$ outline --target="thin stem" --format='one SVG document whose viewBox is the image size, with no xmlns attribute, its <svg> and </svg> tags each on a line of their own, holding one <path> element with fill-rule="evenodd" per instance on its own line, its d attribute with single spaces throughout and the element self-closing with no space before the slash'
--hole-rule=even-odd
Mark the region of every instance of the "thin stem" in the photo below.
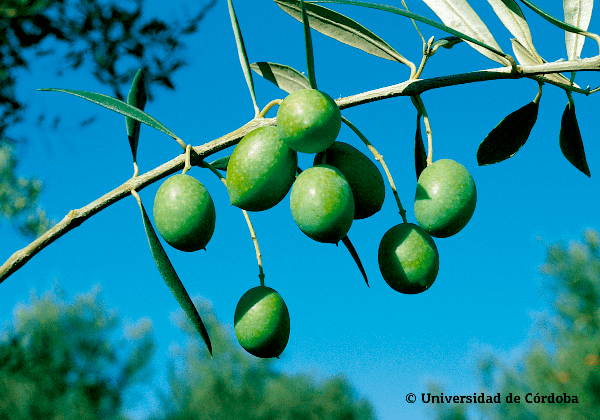
<svg viewBox="0 0 600 420">
<path fill-rule="evenodd" d="M 425 65 L 427 61 L 433 54 L 431 47 L 433 43 L 434 39 L 433 35 L 429 40 L 424 46 L 423 52 L 423 56 L 419 67 L 413 78 L 414 79 L 419 79 L 424 69 Z"/>
<path fill-rule="evenodd" d="M 424 48 L 425 48 L 426 44 L 424 37 L 418 27 L 415 20 L 411 18 L 411 20 L 413 23 L 422 40 Z M 406 10 L 406 11 L 410 12 L 410 11 L 404 0 L 401 1 L 401 2 L 404 7 Z"/>
<path fill-rule="evenodd" d="M 390 172 L 382 156 L 365 137 L 349 120 L 342 116 L 342 121 L 357 134 L 373 154 L 375 158 L 382 166 L 388 178 L 389 182 L 397 203 L 399 209 L 399 213 L 403 219 L 404 223 L 407 223 L 406 212 L 402 206 L 394 183 Z"/>
<path fill-rule="evenodd" d="M 265 276 L 263 271 L 262 258 L 256 234 L 248 214 L 247 211 L 242 209 L 245 218 L 249 228 L 251 237 L 253 241 L 255 247 L 257 260 L 259 269 L 259 273 L 260 285 L 264 287 L 264 278 Z M 210 163 L 203 161 L 198 165 L 209 169 L 220 178 L 224 185 L 226 186 L 226 179 L 219 173 L 217 169 L 213 167 Z"/>
<path fill-rule="evenodd" d="M 428 141 L 428 145 L 427 166 L 431 165 L 433 162 L 433 150 L 432 135 L 432 131 L 429 119 L 423 102 L 419 95 L 417 95 L 410 98 L 417 109 L 418 113 L 423 116 L 423 120 L 425 124 Z"/>
<path fill-rule="evenodd" d="M 139 169 L 136 161 L 134 161 L 133 164 L 134 168 L 134 172 L 133 177 L 137 177 L 139 174 Z"/>
<path fill-rule="evenodd" d="M 268 103 L 259 114 L 258 114 L 256 118 L 264 118 L 267 113 L 272 107 L 276 105 L 280 105 L 282 101 L 281 99 L 275 99 Z"/>
<path fill-rule="evenodd" d="M 537 104 L 540 100 L 542 95 L 543 82 L 540 81 L 538 84 L 538 89 L 539 87 L 538 93 L 532 102 Z M 569 96 L 568 90 L 567 93 Z"/>
<path fill-rule="evenodd" d="M 180 145 L 183 149 L 185 151 L 187 146 L 186 145 L 184 141 L 177 137 L 174 137 L 174 138 Z"/>
<path fill-rule="evenodd" d="M 185 158 L 185 164 L 182 174 L 186 174 L 189 169 L 191 169 L 190 158 L 191 144 L 188 144 L 186 147 Z"/>
</svg>

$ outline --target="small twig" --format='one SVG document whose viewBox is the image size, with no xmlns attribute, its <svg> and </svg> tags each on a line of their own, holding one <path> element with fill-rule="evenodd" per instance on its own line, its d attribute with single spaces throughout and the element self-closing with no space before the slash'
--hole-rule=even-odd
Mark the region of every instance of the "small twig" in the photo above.
<svg viewBox="0 0 600 420">
<path fill-rule="evenodd" d="M 407 223 L 406 212 L 403 207 L 401 203 L 393 180 L 390 172 L 382 156 L 366 138 L 349 120 L 342 116 L 342 121 L 357 134 L 373 154 L 375 158 L 382 166 L 386 174 L 395 198 L 399 209 L 399 213 L 403 219 L 404 223 Z"/>
</svg>

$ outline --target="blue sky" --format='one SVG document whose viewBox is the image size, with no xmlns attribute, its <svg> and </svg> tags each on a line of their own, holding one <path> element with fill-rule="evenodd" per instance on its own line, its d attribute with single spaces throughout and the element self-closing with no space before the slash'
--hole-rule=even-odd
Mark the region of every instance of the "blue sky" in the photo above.
<svg viewBox="0 0 600 420">
<path fill-rule="evenodd" d="M 397 293 L 385 284 L 377 265 L 377 249 L 384 232 L 401 221 L 389 186 L 383 209 L 372 218 L 356 221 L 348 233 L 365 266 L 371 285 L 368 289 L 345 247 L 313 242 L 295 226 L 289 210 L 289 195 L 273 209 L 251 215 L 263 255 L 266 285 L 275 288 L 286 301 L 291 315 L 291 337 L 277 367 L 286 372 L 313 371 L 320 379 L 344 373 L 359 393 L 373 401 L 379 420 L 426 419 L 428 407 L 423 403 L 407 404 L 405 394 L 426 392 L 428 380 L 444 385 L 447 394 L 471 394 L 480 390 L 473 371 L 478 356 L 489 349 L 512 361 L 527 347 L 536 315 L 548 308 L 548 298 L 537 267 L 544 261 L 546 243 L 580 238 L 584 228 L 600 229 L 598 217 L 600 154 L 595 126 L 600 98 L 573 94 L 592 178 L 588 179 L 565 160 L 558 147 L 559 122 L 567 100 L 562 89 L 545 85 L 538 119 L 526 145 L 510 160 L 491 166 L 477 167 L 476 153 L 479 143 L 503 117 L 534 99 L 538 84 L 530 80 L 506 80 L 432 90 L 422 95 L 433 128 L 434 160 L 446 158 L 461 162 L 473 175 L 478 191 L 477 209 L 468 225 L 454 237 L 435 240 L 440 254 L 440 271 L 434 284 L 426 293 L 410 296 Z M 46 185 L 41 203 L 52 218 L 60 221 L 70 210 L 84 206 L 128 180 L 133 172 L 123 117 L 78 98 L 56 92 L 37 92 L 36 88 L 57 87 L 111 93 L 83 70 L 59 78 L 46 70 L 61 65 L 57 56 L 43 59 L 20 76 L 17 94 L 29 107 L 29 120 L 14 130 L 31 140 L 21 149 L 19 175 L 40 177 Z M 179 309 L 153 263 L 134 197 L 119 201 L 53 243 L 2 284 L 0 320 L 10 321 L 15 303 L 28 301 L 29 290 L 48 291 L 55 277 L 72 296 L 100 282 L 106 302 L 126 319 L 152 318 L 157 345 L 156 360 L 159 373 L 172 343 L 185 338 L 170 322 L 169 313 Z M 187 142 L 197 146 L 236 129 L 255 115 L 239 62 L 225 0 L 203 20 L 200 32 L 188 40 L 187 57 L 190 65 L 175 74 L 176 92 L 160 90 L 145 109 Z M 189 294 L 209 298 L 219 319 L 232 328 L 234 308 L 245 291 L 259 284 L 255 253 L 242 212 L 230 205 L 225 187 L 210 171 L 194 167 L 189 173 L 209 188 L 218 214 L 215 232 L 206 252 L 186 253 L 164 246 Z M 416 111 L 409 98 L 394 98 L 344 110 L 342 114 L 358 127 L 386 159 L 410 222 L 414 222 L 413 203 L 416 184 L 413 156 Z M 318 88 L 337 98 L 401 82 L 410 74 L 405 66 L 372 56 L 313 32 Z M 234 2 L 250 61 L 273 61 L 306 71 L 302 26 L 270 1 Z M 361 22 L 418 65 L 421 59 L 422 43 L 410 20 L 378 11 L 344 5 L 335 9 Z M 450 50 L 440 50 L 427 64 L 423 78 L 495 67 L 499 66 L 463 43 Z M 144 125 L 137 154 L 141 174 L 182 153 L 179 145 L 167 136 Z M 549 62 L 565 58 L 564 33 L 525 9 L 538 52 Z M 487 3 L 475 2 L 479 13 L 505 52 L 511 53 L 510 36 Z M 196 7 L 192 2 L 172 4 L 147 0 L 146 14 L 180 16 Z M 3 223 L 0 250 L 5 259 L 28 244 Z M 254 78 L 259 107 L 286 94 L 258 76 Z M 36 129 L 34 116 L 41 112 L 64 118 L 59 131 Z M 160 181 L 139 192 L 149 214 Z M 338 138 L 368 153 L 361 140 L 343 126 Z M 599 86 L 600 79 L 592 72 L 577 76 L 579 86 Z M 415 12 L 438 20 L 424 3 L 413 0 L 407 5 Z M 562 19 L 562 1 L 555 0 L 544 5 L 551 14 Z M 441 31 L 418 24 L 426 38 L 447 36 Z M 598 48 L 588 39 L 581 56 L 590 58 Z M 312 165 L 313 154 L 298 157 L 302 169 Z M 94 115 L 98 120 L 83 129 L 78 123 Z M 590 32 L 600 30 L 593 17 Z M 215 154 L 215 158 L 231 153 L 231 149 Z"/>
</svg>

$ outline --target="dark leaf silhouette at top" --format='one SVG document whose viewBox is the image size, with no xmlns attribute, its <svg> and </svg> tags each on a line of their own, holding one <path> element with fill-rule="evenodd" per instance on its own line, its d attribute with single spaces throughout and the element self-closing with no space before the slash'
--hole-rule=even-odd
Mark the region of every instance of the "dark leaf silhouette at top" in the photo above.
<svg viewBox="0 0 600 420">
<path fill-rule="evenodd" d="M 421 173 L 427 166 L 427 157 L 422 137 L 420 122 L 420 114 L 417 117 L 417 125 L 415 139 L 415 147 L 414 151 L 415 155 L 415 166 L 417 181 Z"/>
<path fill-rule="evenodd" d="M 591 176 L 587 162 L 583 145 L 582 139 L 578 125 L 575 112 L 575 107 L 573 102 L 569 102 L 563 114 L 561 122 L 561 127 L 559 135 L 559 143 L 562 153 L 572 165 L 589 177 Z"/>
<path fill-rule="evenodd" d="M 479 146 L 477 153 L 477 157 L 478 165 L 485 165 L 497 163 L 512 157 L 526 142 L 537 119 L 539 107 L 539 102 L 532 101 L 523 107 L 513 112 L 503 119 L 486 137 Z"/>
</svg>

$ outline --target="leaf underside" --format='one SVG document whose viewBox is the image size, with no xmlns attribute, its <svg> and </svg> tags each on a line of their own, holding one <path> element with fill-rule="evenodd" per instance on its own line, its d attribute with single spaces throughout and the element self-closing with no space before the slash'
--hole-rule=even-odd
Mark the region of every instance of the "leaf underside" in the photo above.
<svg viewBox="0 0 600 420">
<path fill-rule="evenodd" d="M 515 155 L 521 147 L 525 144 L 536 121 L 540 104 L 536 102 L 531 102 L 510 114 L 501 121 L 486 137 L 479 146 L 477 153 L 478 166 L 497 163 L 507 159 Z"/>
<path fill-rule="evenodd" d="M 38 91 L 54 91 L 67 93 L 76 96 L 80 97 L 118 113 L 124 115 L 148 125 L 174 138 L 178 137 L 165 126 L 153 117 L 147 114 L 139 109 L 128 104 L 120 100 L 103 94 L 78 90 L 51 88 L 43 88 Z"/>
<path fill-rule="evenodd" d="M 310 89 L 310 83 L 308 78 L 290 66 L 275 63 L 265 62 L 260 62 L 249 65 L 253 70 L 261 76 L 274 84 L 286 92 L 291 93 L 297 90 L 304 89 Z"/>
<path fill-rule="evenodd" d="M 342 241 L 352 256 L 362 274 L 365 281 L 368 287 L 369 287 L 367 276 L 363 266 L 357 253 L 350 240 L 348 236 L 347 235 L 342 238 Z"/>
<path fill-rule="evenodd" d="M 142 214 L 144 227 L 149 243 L 153 258 L 161 275 L 177 301 L 201 336 L 212 357 L 212 345 L 207 331 L 194 305 L 165 252 L 156 234 L 141 201 L 137 204 L 139 204 Z"/>
<path fill-rule="evenodd" d="M 417 119 L 417 123 L 415 139 L 415 146 L 414 150 L 415 158 L 415 166 L 417 181 L 421 173 L 427 166 L 427 157 L 422 136 L 420 120 L 420 116 L 418 114 Z"/>
<path fill-rule="evenodd" d="M 565 22 L 586 31 L 588 29 L 591 19 L 593 7 L 593 0 L 563 0 L 563 6 L 565 18 Z M 584 36 L 575 34 L 570 32 L 565 32 L 565 42 L 568 59 L 573 60 L 580 58 L 580 57 L 585 40 Z"/>
<path fill-rule="evenodd" d="M 325 35 L 351 46 L 376 56 L 393 61 L 399 61 L 397 57 L 402 57 L 397 51 L 381 38 L 357 22 L 339 13 L 325 7 L 310 3 L 305 3 L 306 11 L 310 18 L 309 23 L 312 28 Z M 275 0 L 276 3 L 288 14 L 301 22 L 301 14 L 298 0 Z"/>
<path fill-rule="evenodd" d="M 575 108 L 573 103 L 568 103 L 562 117 L 559 138 L 559 142 L 560 148 L 563 154 L 568 161 L 579 170 L 589 177 L 591 177 L 585 154 L 583 143 L 575 113 Z"/>
</svg>

